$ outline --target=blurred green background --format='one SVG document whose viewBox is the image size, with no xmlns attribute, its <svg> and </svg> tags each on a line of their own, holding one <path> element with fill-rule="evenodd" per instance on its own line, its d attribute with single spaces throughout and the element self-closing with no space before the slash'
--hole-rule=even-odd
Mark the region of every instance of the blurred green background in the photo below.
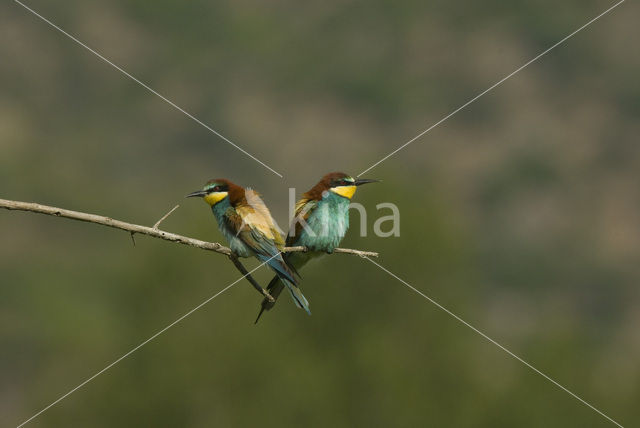
<svg viewBox="0 0 640 428">
<path fill-rule="evenodd" d="M 260 190 L 280 225 L 286 225 L 288 187 L 305 191 L 326 171 L 343 170 L 355 175 L 613 4 L 605 1 L 415 2 L 177 1 L 69 1 L 64 4 L 30 0 L 27 4 L 283 174 L 277 177 L 13 2 L 0 4 L 0 197 L 87 211 L 150 226 L 178 202 L 182 205 L 162 226 L 167 230 L 207 240 L 222 240 L 207 206 L 182 197 L 212 177 L 225 177 Z M 380 251 L 380 263 L 626 426 L 640 422 L 640 291 L 640 144 L 640 58 L 638 51 L 640 6 L 629 1 L 367 174 L 385 182 L 360 189 L 354 200 L 369 208 L 368 237 L 359 237 L 357 215 L 342 246 Z M 310 265 L 301 273 L 314 316 L 307 317 L 286 298 L 254 327 L 260 296 L 243 281 L 30 423 L 31 427 L 86 426 L 333 426 L 570 427 L 613 425 L 368 262 L 338 254 Z M 25 213 L 0 211 L 0 426 L 15 426 L 240 276 L 223 256 L 139 236 L 135 248 L 127 234 L 97 226 Z M 401 237 L 381 239 L 372 234 L 376 203 L 393 202 L 401 209 Z M 263 269 L 255 276 L 265 283 L 271 276 Z"/>
</svg>

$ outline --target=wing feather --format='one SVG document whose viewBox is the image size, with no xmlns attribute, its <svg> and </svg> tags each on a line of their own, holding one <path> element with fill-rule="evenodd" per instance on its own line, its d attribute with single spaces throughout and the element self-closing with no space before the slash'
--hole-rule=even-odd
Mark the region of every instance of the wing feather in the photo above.
<svg viewBox="0 0 640 428">
<path fill-rule="evenodd" d="M 303 199 L 298 200 L 295 206 L 295 214 L 290 227 L 290 231 L 286 241 L 286 246 L 295 246 L 296 240 L 300 237 L 307 220 L 316 207 L 318 203 L 316 200 Z"/>
<path fill-rule="evenodd" d="M 245 189 L 245 196 L 247 203 L 237 206 L 236 210 L 242 219 L 245 225 L 250 225 L 251 228 L 259 230 L 267 239 L 272 240 L 280 250 L 284 245 L 284 240 L 282 236 L 282 232 L 273 218 L 265 203 L 260 197 L 258 193 L 251 189 Z"/>
</svg>

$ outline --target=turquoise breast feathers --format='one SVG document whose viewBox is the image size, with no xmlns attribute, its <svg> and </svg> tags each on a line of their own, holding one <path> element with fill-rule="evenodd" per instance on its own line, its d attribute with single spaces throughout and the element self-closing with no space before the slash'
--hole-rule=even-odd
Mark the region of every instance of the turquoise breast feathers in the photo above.
<svg viewBox="0 0 640 428">
<path fill-rule="evenodd" d="M 223 226 L 226 223 L 225 214 L 228 210 L 234 210 L 227 197 L 224 200 L 211 207 L 213 213 L 216 218 L 219 230 L 228 242 L 232 251 L 241 257 L 250 257 L 254 255 L 254 251 L 233 233 L 230 229 Z"/>
<path fill-rule="evenodd" d="M 330 192 L 326 192 L 310 214 L 307 220 L 307 225 L 314 233 L 315 237 L 301 229 L 300 237 L 296 237 L 295 245 L 306 246 L 310 251 L 328 252 L 332 252 L 339 244 L 344 237 L 349 226 L 349 209 L 350 200 Z"/>
</svg>

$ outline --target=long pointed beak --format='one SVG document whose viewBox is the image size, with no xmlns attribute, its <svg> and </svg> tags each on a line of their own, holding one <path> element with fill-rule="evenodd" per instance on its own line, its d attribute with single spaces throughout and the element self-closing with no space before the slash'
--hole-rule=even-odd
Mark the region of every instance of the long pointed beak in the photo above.
<svg viewBox="0 0 640 428">
<path fill-rule="evenodd" d="M 380 182 L 380 180 L 374 179 L 356 179 L 354 184 L 357 186 L 358 186 L 369 183 Z"/>
<path fill-rule="evenodd" d="M 199 190 L 186 195 L 186 198 L 193 197 L 202 197 L 206 196 L 207 192 L 203 190 Z"/>
</svg>

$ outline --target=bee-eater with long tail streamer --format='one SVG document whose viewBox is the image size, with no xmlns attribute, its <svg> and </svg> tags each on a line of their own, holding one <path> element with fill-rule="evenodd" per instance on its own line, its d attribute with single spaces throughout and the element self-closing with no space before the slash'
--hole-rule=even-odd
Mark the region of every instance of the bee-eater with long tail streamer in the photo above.
<svg viewBox="0 0 640 428">
<path fill-rule="evenodd" d="M 344 237 L 349 226 L 349 205 L 358 185 L 380 181 L 369 179 L 357 179 L 341 172 L 334 172 L 325 175 L 321 180 L 301 197 L 296 203 L 294 218 L 286 242 L 286 246 L 303 246 L 307 248 L 308 252 L 294 252 L 285 254 L 284 259 L 289 266 L 297 272 L 301 268 L 310 260 L 327 253 L 332 253 Z M 283 284 L 279 277 L 275 276 L 268 285 L 267 290 L 273 298 L 277 299 L 283 288 Z M 269 310 L 276 304 L 265 298 L 261 305 L 261 309 L 255 322 L 257 323 L 264 311 Z"/>
<path fill-rule="evenodd" d="M 309 306 L 308 302 L 298 287 L 298 281 L 294 273 L 284 260 L 281 252 L 284 245 L 284 241 L 268 209 L 258 194 L 250 188 L 244 188 L 225 179 L 213 179 L 206 183 L 203 189 L 191 193 L 186 197 L 202 197 L 211 208 L 221 232 L 227 240 L 234 255 L 240 257 L 255 257 L 260 261 L 267 264 L 276 274 L 280 281 L 286 285 L 296 305 L 309 313 Z"/>
</svg>

